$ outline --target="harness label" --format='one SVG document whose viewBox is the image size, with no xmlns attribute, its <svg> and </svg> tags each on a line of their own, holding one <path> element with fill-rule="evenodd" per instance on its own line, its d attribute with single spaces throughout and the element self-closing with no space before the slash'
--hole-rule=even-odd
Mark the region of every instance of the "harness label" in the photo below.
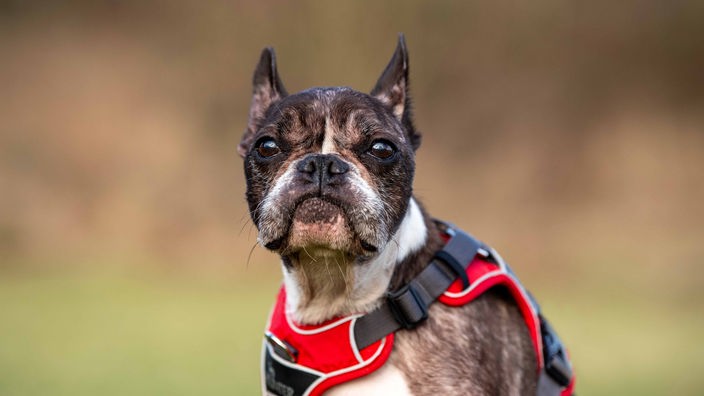
<svg viewBox="0 0 704 396">
<path fill-rule="evenodd" d="M 316 375 L 289 367 L 279 362 L 271 356 L 270 345 L 265 345 L 265 355 L 264 362 L 266 373 L 265 375 L 267 391 L 276 396 L 288 396 L 303 395 L 306 391 L 320 376 Z"/>
</svg>

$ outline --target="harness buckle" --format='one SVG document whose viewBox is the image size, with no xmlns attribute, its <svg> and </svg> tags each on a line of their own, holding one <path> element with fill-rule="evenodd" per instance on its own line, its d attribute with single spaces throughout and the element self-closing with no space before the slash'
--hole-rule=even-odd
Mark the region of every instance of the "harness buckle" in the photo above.
<svg viewBox="0 0 704 396">
<path fill-rule="evenodd" d="M 414 287 L 413 282 L 405 285 L 399 290 L 392 292 L 387 292 L 387 296 L 388 305 L 395 319 L 403 328 L 408 329 L 414 328 L 419 324 L 428 318 L 428 307 L 420 295 L 418 290 Z"/>
<path fill-rule="evenodd" d="M 561 355 L 554 355 L 550 360 L 545 363 L 545 370 L 547 374 L 557 382 L 560 386 L 565 387 L 569 385 L 571 380 L 572 375 L 572 371 L 566 362 Z"/>
<path fill-rule="evenodd" d="M 265 334 L 266 341 L 271 345 L 275 353 L 282 358 L 292 363 L 296 363 L 298 356 L 298 351 L 292 346 L 269 331 L 267 330 Z"/>
<path fill-rule="evenodd" d="M 540 319 L 544 356 L 544 368 L 546 373 L 556 382 L 561 386 L 565 387 L 569 385 L 571 381 L 573 373 L 570 365 L 565 355 L 563 344 L 552 327 L 546 319 L 540 315 L 539 318 Z"/>
</svg>

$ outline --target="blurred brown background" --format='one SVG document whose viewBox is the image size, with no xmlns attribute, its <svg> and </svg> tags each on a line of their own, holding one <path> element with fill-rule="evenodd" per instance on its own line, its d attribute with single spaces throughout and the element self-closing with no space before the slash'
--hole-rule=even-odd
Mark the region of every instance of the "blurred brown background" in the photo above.
<svg viewBox="0 0 704 396">
<path fill-rule="evenodd" d="M 257 394 L 260 331 L 280 277 L 276 257 L 255 246 L 255 234 L 245 206 L 242 165 L 235 148 L 244 129 L 251 92 L 251 74 L 262 46 L 275 46 L 282 77 L 290 93 L 312 86 L 345 85 L 364 91 L 370 89 L 393 52 L 398 31 L 407 34 L 416 119 L 424 138 L 417 160 L 416 193 L 434 215 L 453 222 L 499 249 L 533 291 L 573 352 L 580 394 L 704 394 L 701 335 L 704 330 L 704 182 L 704 3 L 699 1 L 587 2 L 462 2 L 181 1 L 0 1 L 0 394 Z"/>
</svg>

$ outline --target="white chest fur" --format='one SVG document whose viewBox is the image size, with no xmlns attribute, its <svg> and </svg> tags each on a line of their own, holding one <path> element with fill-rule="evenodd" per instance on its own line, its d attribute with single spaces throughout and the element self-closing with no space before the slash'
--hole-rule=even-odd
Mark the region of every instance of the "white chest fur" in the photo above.
<svg viewBox="0 0 704 396">
<path fill-rule="evenodd" d="M 402 396 L 411 395 L 406 382 L 402 374 L 396 367 L 388 363 L 375 372 L 369 375 L 340 385 L 332 388 L 324 395 L 329 396 Z"/>
</svg>

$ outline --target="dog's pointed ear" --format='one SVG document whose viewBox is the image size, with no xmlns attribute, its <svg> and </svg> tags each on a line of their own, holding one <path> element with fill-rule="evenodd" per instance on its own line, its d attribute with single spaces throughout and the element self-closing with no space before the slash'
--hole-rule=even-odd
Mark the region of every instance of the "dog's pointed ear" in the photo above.
<svg viewBox="0 0 704 396">
<path fill-rule="evenodd" d="M 267 110 L 272 104 L 284 98 L 288 95 L 280 78 L 277 70 L 275 53 L 272 47 L 267 47 L 262 51 L 259 62 L 255 70 L 253 77 L 253 94 L 249 114 L 247 129 L 238 147 L 238 152 L 243 158 L 249 150 L 253 138 L 256 131 L 260 128 Z"/>
<path fill-rule="evenodd" d="M 400 34 L 396 49 L 389 63 L 378 80 L 371 92 L 372 96 L 378 99 L 392 110 L 393 114 L 401 121 L 404 111 L 405 113 L 408 94 L 408 54 L 403 34 Z"/>
<path fill-rule="evenodd" d="M 409 71 L 408 53 L 403 33 L 399 34 L 397 47 L 388 64 L 375 85 L 370 94 L 380 101 L 390 109 L 394 115 L 406 128 L 415 150 L 420 144 L 420 135 L 416 133 L 412 120 L 411 103 L 409 93 L 409 81 L 408 77 Z"/>
</svg>

